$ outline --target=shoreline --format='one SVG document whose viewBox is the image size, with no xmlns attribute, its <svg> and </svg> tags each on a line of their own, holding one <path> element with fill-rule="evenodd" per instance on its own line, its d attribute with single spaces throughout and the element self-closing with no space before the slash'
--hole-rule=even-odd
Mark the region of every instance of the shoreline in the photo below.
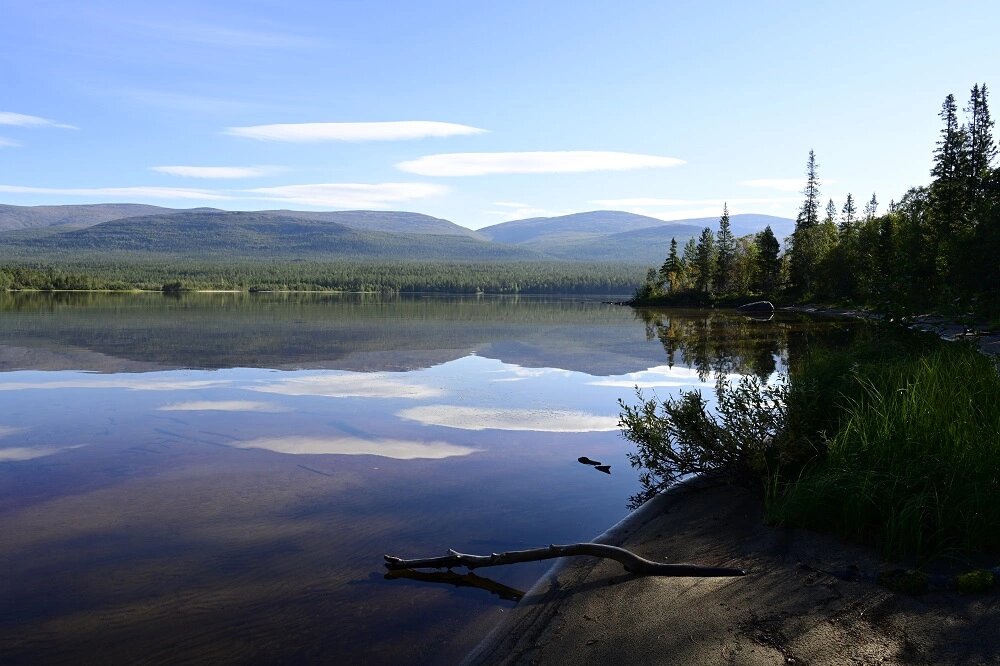
<svg viewBox="0 0 1000 666">
<path fill-rule="evenodd" d="M 630 576 L 616 562 L 585 557 L 561 559 L 466 657 L 462 664 L 693 664 L 703 666 L 728 664 L 845 663 L 877 664 L 910 663 L 959 664 L 996 663 L 1000 650 L 1000 594 L 963 594 L 949 590 L 933 590 L 917 596 L 893 592 L 856 572 L 885 570 L 894 566 L 865 547 L 844 543 L 827 534 L 764 525 L 761 500 L 745 489 L 699 481 L 693 493 L 677 487 L 654 498 L 600 537 L 653 560 L 742 567 L 749 573 L 740 578 L 678 578 Z"/>
</svg>

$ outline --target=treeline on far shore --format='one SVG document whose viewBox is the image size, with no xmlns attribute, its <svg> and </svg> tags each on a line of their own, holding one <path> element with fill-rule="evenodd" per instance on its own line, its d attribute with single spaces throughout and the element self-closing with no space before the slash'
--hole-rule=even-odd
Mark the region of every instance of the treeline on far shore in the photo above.
<svg viewBox="0 0 1000 666">
<path fill-rule="evenodd" d="M 580 293 L 618 295 L 632 293 L 642 281 L 643 267 L 609 263 L 555 262 L 522 262 L 498 263 L 273 261 L 236 260 L 214 263 L 180 258 L 172 261 L 137 260 L 126 256 L 120 259 L 90 260 L 79 262 L 0 264 L 0 290 L 147 290 L 171 292 L 205 289 L 252 291 L 285 290 L 373 292 L 512 293 L 526 294 L 559 293 Z"/>
<path fill-rule="evenodd" d="M 1000 319 L 1000 170 L 995 164 L 998 149 L 992 134 L 994 124 L 989 112 L 986 85 L 974 85 L 962 123 L 954 95 L 947 95 L 940 112 L 942 126 L 934 153 L 930 185 L 911 188 L 882 213 L 875 193 L 861 205 L 849 192 L 843 202 L 823 201 L 816 157 L 809 151 L 803 202 L 792 235 L 785 240 L 783 252 L 770 227 L 756 235 L 735 239 L 730 229 L 728 210 L 724 207 L 717 232 L 707 228 L 680 250 L 673 241 L 660 268 L 649 268 L 645 284 L 636 293 L 637 304 L 700 304 L 761 298 L 783 301 L 841 302 L 869 306 L 888 312 L 933 309 L 954 314 L 970 313 L 994 322 Z"/>
</svg>

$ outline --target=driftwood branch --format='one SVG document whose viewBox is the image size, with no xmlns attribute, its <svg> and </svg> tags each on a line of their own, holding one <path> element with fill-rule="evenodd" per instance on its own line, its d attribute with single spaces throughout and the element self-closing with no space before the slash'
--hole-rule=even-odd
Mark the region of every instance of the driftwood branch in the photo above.
<svg viewBox="0 0 1000 666">
<path fill-rule="evenodd" d="M 572 556 L 590 556 L 612 559 L 621 563 L 627 572 L 639 575 L 686 577 L 724 577 L 746 575 L 743 569 L 720 567 L 712 567 L 688 564 L 669 564 L 650 561 L 620 547 L 594 543 L 577 543 L 565 545 L 552 545 L 543 548 L 495 553 L 486 556 L 465 554 L 450 550 L 447 556 L 416 559 L 404 559 L 389 555 L 384 556 L 386 566 L 389 570 L 427 568 L 449 568 L 463 566 L 471 570 L 480 567 L 497 566 Z"/>
</svg>

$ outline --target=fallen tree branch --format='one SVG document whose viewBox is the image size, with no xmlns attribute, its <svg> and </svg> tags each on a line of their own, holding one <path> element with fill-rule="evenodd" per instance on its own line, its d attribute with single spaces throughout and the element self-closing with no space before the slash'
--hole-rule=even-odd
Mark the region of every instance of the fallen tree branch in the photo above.
<svg viewBox="0 0 1000 666">
<path fill-rule="evenodd" d="M 621 563 L 627 572 L 639 575 L 686 577 L 724 577 L 746 575 L 743 569 L 720 567 L 712 567 L 688 564 L 669 564 L 650 561 L 620 547 L 594 543 L 577 543 L 565 545 L 551 545 L 547 547 L 518 551 L 511 551 L 483 556 L 464 554 L 450 549 L 448 556 L 414 559 L 404 559 L 389 555 L 384 556 L 386 566 L 389 570 L 427 568 L 449 568 L 463 566 L 471 570 L 476 568 L 512 564 L 581 555 L 612 559 Z"/>
</svg>

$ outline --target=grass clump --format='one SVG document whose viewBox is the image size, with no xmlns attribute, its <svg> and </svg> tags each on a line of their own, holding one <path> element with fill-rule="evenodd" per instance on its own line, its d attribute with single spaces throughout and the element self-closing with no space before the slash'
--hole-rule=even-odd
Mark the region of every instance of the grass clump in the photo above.
<svg viewBox="0 0 1000 666">
<path fill-rule="evenodd" d="M 963 593 L 973 594 L 986 592 L 995 584 L 996 578 L 992 572 L 987 570 L 974 570 L 956 577 L 956 585 L 958 590 Z"/>
<path fill-rule="evenodd" d="M 786 524 L 827 529 L 852 539 L 877 545 L 890 557 L 933 557 L 964 552 L 1000 552 L 1000 375 L 991 360 L 961 345 L 940 345 L 932 351 L 850 365 L 849 382 L 832 405 L 836 418 L 830 430 L 820 434 L 827 452 L 790 482 L 778 486 L 769 501 L 769 515 Z"/>
</svg>

